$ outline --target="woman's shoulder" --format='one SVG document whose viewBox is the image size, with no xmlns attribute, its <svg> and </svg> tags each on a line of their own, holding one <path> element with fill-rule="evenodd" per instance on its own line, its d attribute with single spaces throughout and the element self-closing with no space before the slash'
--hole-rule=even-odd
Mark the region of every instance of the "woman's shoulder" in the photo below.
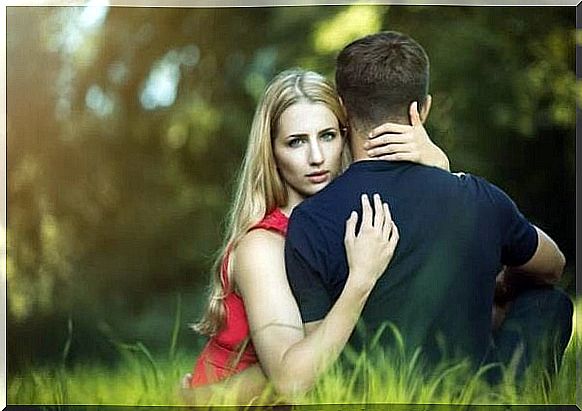
<svg viewBox="0 0 582 411">
<path fill-rule="evenodd" d="M 233 250 L 233 256 L 239 256 L 246 253 L 258 255 L 265 253 L 267 253 L 279 248 L 284 247 L 284 237 L 275 231 L 266 227 L 255 227 L 244 235 Z"/>
<path fill-rule="evenodd" d="M 251 283 L 261 280 L 266 273 L 272 273 L 277 270 L 277 267 L 284 267 L 284 246 L 285 242 L 284 237 L 270 230 L 264 229 L 256 229 L 249 232 L 244 236 L 233 250 L 231 255 L 232 273 L 236 290 L 242 282 Z"/>
<path fill-rule="evenodd" d="M 279 260 L 283 260 L 285 239 L 288 219 L 278 208 L 276 210 L 268 214 L 260 221 L 251 227 L 243 237 L 239 241 L 233 249 L 231 255 L 231 262 L 233 270 L 233 274 L 235 278 L 246 273 L 255 273 L 264 269 L 269 266 L 272 267 L 280 262 Z"/>
<path fill-rule="evenodd" d="M 262 265 L 267 261 L 272 261 L 273 258 L 278 258 L 283 253 L 288 219 L 280 210 L 268 214 L 258 223 L 251 227 L 245 235 L 240 240 L 232 252 L 233 268 L 235 272 L 239 272 L 241 268 L 247 268 L 249 265 L 254 266 Z"/>
</svg>

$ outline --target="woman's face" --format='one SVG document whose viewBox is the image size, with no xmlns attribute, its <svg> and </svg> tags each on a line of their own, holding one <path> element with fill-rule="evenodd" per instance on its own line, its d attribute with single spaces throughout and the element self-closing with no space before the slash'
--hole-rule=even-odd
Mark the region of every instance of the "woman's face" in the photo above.
<svg viewBox="0 0 582 411">
<path fill-rule="evenodd" d="M 288 189 L 290 205 L 294 206 L 307 197 L 316 193 L 326 186 L 340 172 L 341 164 L 341 156 L 344 142 L 340 133 L 338 120 L 331 110 L 323 103 L 298 102 L 287 108 L 282 114 L 279 120 L 278 129 L 273 144 L 274 155 L 280 174 Z"/>
</svg>

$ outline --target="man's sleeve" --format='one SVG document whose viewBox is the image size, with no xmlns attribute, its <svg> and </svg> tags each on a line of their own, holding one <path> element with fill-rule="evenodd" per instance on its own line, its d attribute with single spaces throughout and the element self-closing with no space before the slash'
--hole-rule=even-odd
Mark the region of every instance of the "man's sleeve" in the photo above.
<svg viewBox="0 0 582 411">
<path fill-rule="evenodd" d="M 331 300 L 325 284 L 325 274 L 322 251 L 322 247 L 325 247 L 325 243 L 316 224 L 297 208 L 292 214 L 289 223 L 285 246 L 285 258 L 287 277 L 293 294 L 298 304 L 303 322 L 306 323 L 323 319 L 331 308 Z"/>
<path fill-rule="evenodd" d="M 536 251 L 538 243 L 538 235 L 535 228 L 523 215 L 519 210 L 516 205 L 504 191 L 490 183 L 490 191 L 493 197 L 498 213 L 501 232 L 501 243 L 502 249 L 501 260 L 502 264 L 510 266 L 519 266 L 524 264 L 530 260 Z"/>
</svg>

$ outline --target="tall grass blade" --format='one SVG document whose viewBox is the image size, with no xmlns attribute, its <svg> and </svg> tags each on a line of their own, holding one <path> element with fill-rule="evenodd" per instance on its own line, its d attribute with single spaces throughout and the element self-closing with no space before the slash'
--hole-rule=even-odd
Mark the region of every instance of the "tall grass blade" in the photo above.
<svg viewBox="0 0 582 411">
<path fill-rule="evenodd" d="M 149 351 L 145 346 L 143 343 L 139 342 L 135 345 L 145 356 L 148 360 L 149 363 L 152 368 L 154 375 L 155 380 L 157 385 L 160 383 L 159 372 L 158 368 L 155 362 L 153 357 Z"/>
<path fill-rule="evenodd" d="M 378 329 L 378 330 L 371 341 L 370 345 L 370 349 L 374 349 L 376 348 L 381 337 L 384 332 L 388 326 L 388 324 L 387 323 L 383 323 Z"/>
<path fill-rule="evenodd" d="M 404 358 L 405 356 L 405 345 L 404 340 L 401 333 L 396 325 L 390 322 L 386 323 L 391 330 L 395 339 L 399 354 Z"/>
<path fill-rule="evenodd" d="M 175 355 L 179 332 L 182 320 L 181 307 L 181 295 L 179 292 L 177 295 L 177 302 L 175 319 L 172 334 L 170 347 L 169 352 L 169 358 L 172 362 L 175 358 Z"/>
<path fill-rule="evenodd" d="M 470 403 L 477 386 L 481 383 L 482 385 L 484 374 L 498 365 L 495 364 L 489 364 L 479 368 L 478 371 L 471 376 L 465 385 L 464 385 L 460 395 L 460 399 L 461 403 L 466 404 Z"/>
<path fill-rule="evenodd" d="M 62 352 L 61 365 L 64 369 L 69 354 L 72 341 L 73 328 L 73 324 L 71 316 L 69 316 L 68 321 L 67 328 L 68 332 L 66 341 Z"/>
</svg>

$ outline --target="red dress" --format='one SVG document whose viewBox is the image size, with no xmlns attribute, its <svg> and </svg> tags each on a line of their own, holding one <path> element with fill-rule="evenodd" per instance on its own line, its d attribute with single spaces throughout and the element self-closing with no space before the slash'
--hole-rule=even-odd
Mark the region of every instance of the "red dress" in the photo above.
<svg viewBox="0 0 582 411">
<path fill-rule="evenodd" d="M 250 339 L 249 326 L 242 298 L 236 292 L 232 291 L 226 295 L 224 302 L 226 313 L 225 327 L 213 337 L 209 341 L 201 353 L 195 365 L 191 383 L 191 387 L 214 383 L 239 372 L 258 362 L 254 348 Z M 265 229 L 274 231 L 285 237 L 287 231 L 288 217 L 277 208 L 250 229 Z M 228 252 L 222 263 L 221 269 L 222 281 L 225 288 L 228 284 L 227 272 L 229 257 Z"/>
</svg>

